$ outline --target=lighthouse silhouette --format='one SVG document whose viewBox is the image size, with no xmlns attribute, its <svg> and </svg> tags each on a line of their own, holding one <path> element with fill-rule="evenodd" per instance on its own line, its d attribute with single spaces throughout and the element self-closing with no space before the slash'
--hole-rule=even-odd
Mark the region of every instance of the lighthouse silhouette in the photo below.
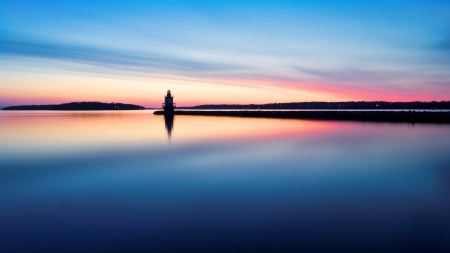
<svg viewBox="0 0 450 253">
<path fill-rule="evenodd" d="M 175 107 L 175 103 L 173 103 L 173 97 L 170 90 L 168 90 L 166 95 L 165 96 L 165 103 L 163 103 L 163 108 L 165 112 L 173 112 Z"/>
</svg>

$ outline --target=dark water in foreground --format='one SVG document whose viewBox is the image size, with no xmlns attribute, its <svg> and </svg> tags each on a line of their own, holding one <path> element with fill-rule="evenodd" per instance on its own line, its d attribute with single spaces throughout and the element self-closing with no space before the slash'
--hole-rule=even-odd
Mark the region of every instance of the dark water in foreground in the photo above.
<svg viewBox="0 0 450 253">
<path fill-rule="evenodd" d="M 0 112 L 0 252 L 180 252 L 185 251 L 240 252 L 444 252 L 450 249 L 450 125 L 373 123 L 327 121 L 178 116 L 173 119 L 152 115 L 152 111 L 122 112 L 42 112 Z"/>
</svg>

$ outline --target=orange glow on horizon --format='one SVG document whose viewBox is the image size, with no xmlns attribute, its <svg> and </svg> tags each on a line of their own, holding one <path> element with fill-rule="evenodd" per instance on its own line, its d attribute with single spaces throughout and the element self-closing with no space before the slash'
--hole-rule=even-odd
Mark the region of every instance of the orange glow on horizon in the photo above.
<svg viewBox="0 0 450 253">
<path fill-rule="evenodd" d="M 248 79 L 200 79 L 168 77 L 137 78 L 133 79 L 105 77 L 99 76 L 61 75 L 37 73 L 30 73 L 26 75 L 7 75 L 2 78 L 2 85 L 0 89 L 0 106 L 32 104 L 56 104 L 72 102 L 90 101 L 126 103 L 140 105 L 150 108 L 160 108 L 167 88 L 172 90 L 178 107 L 206 104 L 258 104 L 319 101 L 333 102 L 346 101 L 387 101 L 391 102 L 422 101 L 436 101 L 449 100 L 449 93 L 432 90 L 428 93 L 412 91 L 396 91 L 385 88 L 356 89 L 339 87 L 334 88 L 330 85 L 302 83 L 291 81 Z"/>
</svg>

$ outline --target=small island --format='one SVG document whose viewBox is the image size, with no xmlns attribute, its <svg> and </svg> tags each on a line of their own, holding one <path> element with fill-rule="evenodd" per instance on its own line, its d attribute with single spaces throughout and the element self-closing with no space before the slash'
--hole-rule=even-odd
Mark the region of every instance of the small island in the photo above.
<svg viewBox="0 0 450 253">
<path fill-rule="evenodd" d="M 142 110 L 146 109 L 142 106 L 130 104 L 116 103 L 89 102 L 72 102 L 68 103 L 53 105 L 24 105 L 4 107 L 3 110 L 70 110 L 84 110 L 82 111 L 91 110 Z"/>
</svg>

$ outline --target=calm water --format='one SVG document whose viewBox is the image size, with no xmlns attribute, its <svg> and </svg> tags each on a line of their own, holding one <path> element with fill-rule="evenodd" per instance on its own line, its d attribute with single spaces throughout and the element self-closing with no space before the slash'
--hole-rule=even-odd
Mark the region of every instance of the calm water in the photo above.
<svg viewBox="0 0 450 253">
<path fill-rule="evenodd" d="M 153 115 L 151 111 L 124 112 L 0 112 L 0 252 L 162 252 L 166 251 L 255 252 L 353 252 L 441 252 L 450 250 L 450 125 L 377 123 L 189 116 L 177 116 L 173 119 Z"/>
</svg>

